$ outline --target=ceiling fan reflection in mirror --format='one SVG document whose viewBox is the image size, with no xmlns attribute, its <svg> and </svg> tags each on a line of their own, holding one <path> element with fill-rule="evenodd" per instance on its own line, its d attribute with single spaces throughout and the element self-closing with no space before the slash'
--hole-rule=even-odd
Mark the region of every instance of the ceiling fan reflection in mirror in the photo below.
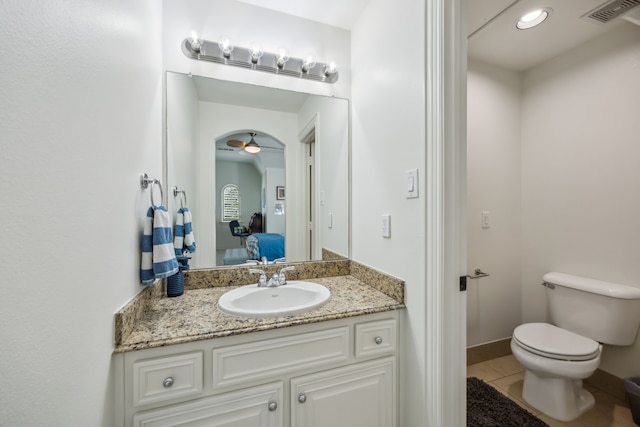
<svg viewBox="0 0 640 427">
<path fill-rule="evenodd" d="M 250 141 L 246 142 L 239 140 L 231 139 L 227 141 L 227 145 L 231 147 L 244 149 L 247 153 L 254 154 L 258 153 L 262 148 L 275 149 L 281 150 L 281 147 L 277 147 L 261 146 L 256 142 L 254 138 L 258 133 L 253 132 L 249 132 L 250 137 Z"/>
</svg>

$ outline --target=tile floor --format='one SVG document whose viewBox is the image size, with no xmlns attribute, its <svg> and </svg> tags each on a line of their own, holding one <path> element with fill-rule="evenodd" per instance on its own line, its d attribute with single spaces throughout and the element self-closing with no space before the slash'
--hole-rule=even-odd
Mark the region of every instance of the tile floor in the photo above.
<svg viewBox="0 0 640 427">
<path fill-rule="evenodd" d="M 540 418 L 552 427 L 560 426 L 581 427 L 607 427 L 611 426 L 630 427 L 635 427 L 630 410 L 625 402 L 618 400 L 602 391 L 587 385 L 586 387 L 594 396 L 596 400 L 596 406 L 576 420 L 568 423 L 558 421 L 548 417 L 525 403 L 522 397 L 522 391 L 524 376 L 524 370 L 513 356 L 509 355 L 472 365 L 467 367 L 467 376 L 474 376 L 488 383 L 515 402 Z"/>
</svg>

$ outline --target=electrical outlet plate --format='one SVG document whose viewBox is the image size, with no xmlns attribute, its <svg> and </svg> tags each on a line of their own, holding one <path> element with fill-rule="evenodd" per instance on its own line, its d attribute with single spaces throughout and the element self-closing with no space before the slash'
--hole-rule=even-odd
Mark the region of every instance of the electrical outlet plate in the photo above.
<svg viewBox="0 0 640 427">
<path fill-rule="evenodd" d="M 390 238 L 390 215 L 382 215 L 382 227 L 381 232 L 382 230 L 382 236 L 386 238 Z"/>
</svg>

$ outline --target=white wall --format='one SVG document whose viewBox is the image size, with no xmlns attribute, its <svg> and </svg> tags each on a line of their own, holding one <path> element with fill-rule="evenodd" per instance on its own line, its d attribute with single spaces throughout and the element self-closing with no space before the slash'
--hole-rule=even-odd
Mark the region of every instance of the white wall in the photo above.
<svg viewBox="0 0 640 427">
<path fill-rule="evenodd" d="M 419 170 L 421 198 L 405 199 L 405 171 L 425 164 L 425 53 L 424 33 L 425 11 L 423 2 L 388 0 L 371 0 L 352 31 L 352 258 L 403 279 L 405 283 L 405 301 L 407 308 L 403 314 L 400 380 L 400 426 L 426 426 L 425 397 L 426 350 L 425 345 L 425 225 L 424 170 Z M 381 237 L 381 214 L 391 214 L 391 238 Z"/>
<path fill-rule="evenodd" d="M 350 89 L 350 54 L 349 31 L 231 0 L 163 0 L 163 39 L 164 67 L 168 70 L 197 75 L 303 92 L 348 98 Z M 302 58 L 310 52 L 314 52 L 319 62 L 335 61 L 339 68 L 339 78 L 335 85 L 260 72 L 189 59 L 182 52 L 180 47 L 183 40 L 190 35 L 193 29 L 205 40 L 216 41 L 222 35 L 228 35 L 236 46 L 248 47 L 252 42 L 259 42 L 265 51 L 274 52 L 282 46 L 287 48 L 291 57 Z"/>
<path fill-rule="evenodd" d="M 266 228 L 265 232 L 272 233 L 286 234 L 286 228 L 285 230 L 288 207 L 286 201 L 286 191 L 285 194 L 285 200 L 277 200 L 277 195 L 276 191 L 278 186 L 285 186 L 285 170 L 282 168 L 267 168 L 263 177 L 265 186 L 266 205 L 265 220 Z M 275 207 L 275 203 L 281 203 L 284 207 L 284 215 L 277 215 L 274 213 Z"/>
<path fill-rule="evenodd" d="M 0 362 L 0 424 L 8 426 L 113 426 L 113 391 L 111 364 L 114 313 L 139 291 L 140 236 L 143 218 L 149 203 L 149 193 L 140 189 L 139 172 L 160 178 L 162 173 L 161 93 L 161 4 L 152 0 L 95 2 L 77 0 L 36 2 L 5 0 L 1 4 L 0 23 L 0 127 L 2 150 L 0 157 L 0 191 L 4 203 L 0 211 L 2 276 L 0 306 L 2 348 Z"/>
<path fill-rule="evenodd" d="M 586 44 L 525 74 L 522 130 L 523 236 L 523 251 L 522 300 L 524 321 L 545 320 L 544 288 L 540 284 L 542 275 L 549 271 L 557 271 L 640 287 L 640 192 L 638 109 L 640 94 L 640 27 L 627 24 L 615 32 Z M 640 374 L 640 339 L 631 347 L 605 347 L 601 369 L 621 377 Z"/>
<path fill-rule="evenodd" d="M 520 150 L 521 90 L 521 74 L 476 61 L 470 61 L 468 65 L 467 164 L 467 234 L 468 274 L 472 274 L 477 267 L 489 273 L 489 277 L 468 280 L 467 295 L 467 345 L 471 346 L 509 337 L 522 318 L 521 297 L 521 154 Z M 482 211 L 489 211 L 490 228 L 482 228 Z"/>
<path fill-rule="evenodd" d="M 320 238 L 321 246 L 345 257 L 349 257 L 349 223 L 350 219 L 348 214 L 349 198 L 349 186 L 345 185 L 349 180 L 349 124 L 346 118 L 349 117 L 349 106 L 348 101 L 334 98 L 318 97 L 309 97 L 299 112 L 299 128 L 304 129 L 310 122 L 314 121 L 317 127 L 316 150 L 318 154 L 315 159 L 316 163 L 316 169 L 319 173 L 317 185 L 318 190 L 323 194 L 322 203 L 318 203 L 317 210 L 317 219 L 319 223 Z M 333 215 L 330 229 L 328 219 L 329 214 Z M 319 193 L 316 198 L 321 198 Z"/>
</svg>

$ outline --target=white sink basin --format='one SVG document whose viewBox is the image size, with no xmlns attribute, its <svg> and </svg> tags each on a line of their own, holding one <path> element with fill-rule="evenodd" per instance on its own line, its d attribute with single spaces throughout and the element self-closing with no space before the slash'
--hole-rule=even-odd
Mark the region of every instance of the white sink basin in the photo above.
<svg viewBox="0 0 640 427">
<path fill-rule="evenodd" d="M 325 287 L 319 284 L 305 281 L 287 281 L 286 285 L 275 287 L 258 287 L 257 284 L 244 286 L 228 291 L 219 298 L 218 305 L 220 310 L 229 314 L 248 317 L 270 317 L 287 316 L 302 313 L 320 307 L 328 302 L 331 292 Z"/>
</svg>

